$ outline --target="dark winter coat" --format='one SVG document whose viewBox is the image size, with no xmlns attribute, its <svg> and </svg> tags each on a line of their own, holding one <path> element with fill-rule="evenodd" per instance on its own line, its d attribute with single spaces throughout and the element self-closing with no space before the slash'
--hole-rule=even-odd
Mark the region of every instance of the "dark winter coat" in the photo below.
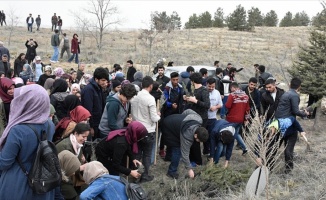
<svg viewBox="0 0 326 200">
<path fill-rule="evenodd" d="M 1 48 L 0 46 L 0 59 L 1 59 L 3 54 L 7 54 L 8 56 L 8 63 L 10 60 L 10 53 L 8 49 L 7 48 L 2 46 Z"/>
<path fill-rule="evenodd" d="M 14 76 L 18 77 L 21 71 L 22 72 L 23 70 L 24 63 L 25 65 L 27 61 L 28 60 L 24 60 L 16 59 L 14 63 Z"/>
<path fill-rule="evenodd" d="M 27 43 L 29 43 L 28 39 L 25 44 L 25 45 L 27 49 L 26 55 L 26 59 L 31 60 L 33 60 L 37 54 L 36 53 L 36 49 L 38 46 L 37 42 L 35 41 L 34 40 L 35 45 L 32 45 L 32 46 Z"/>
<path fill-rule="evenodd" d="M 163 77 L 161 77 L 157 76 L 156 81 L 157 82 L 159 83 L 159 86 L 162 91 L 164 90 L 165 86 L 170 80 L 171 79 L 166 76 L 164 74 Z"/>
<path fill-rule="evenodd" d="M 203 86 L 199 88 L 194 90 L 194 95 L 198 101 L 195 105 L 195 103 L 189 103 L 188 109 L 189 108 L 199 114 L 203 120 L 208 119 L 208 109 L 210 108 L 210 104 L 209 93 L 207 89 Z"/>
<path fill-rule="evenodd" d="M 296 117 L 294 116 L 306 117 L 306 116 L 305 112 L 299 110 L 300 98 L 299 94 L 293 89 L 290 89 L 290 90 L 286 92 L 282 95 L 280 99 L 279 104 L 275 113 L 275 118 L 285 118 L 293 116 Z"/>
<path fill-rule="evenodd" d="M 3 73 L 7 74 L 8 69 L 11 68 L 10 62 L 8 60 L 7 65 L 6 67 L 4 63 L 5 62 L 0 61 L 0 71 L 5 72 Z"/>
<path fill-rule="evenodd" d="M 134 75 L 136 72 L 136 71 L 135 67 L 132 66 L 128 68 L 127 75 L 127 80 L 131 81 L 129 82 L 134 82 Z"/>
<path fill-rule="evenodd" d="M 81 100 L 82 106 L 88 110 L 91 114 L 92 115 L 89 121 L 91 127 L 98 127 L 100 123 L 102 114 L 105 104 L 105 102 L 103 102 L 103 94 L 102 90 L 95 80 L 93 79 L 95 78 L 90 78 L 90 83 L 83 88 L 81 92 Z"/>
<path fill-rule="evenodd" d="M 67 111 L 64 105 L 64 100 L 67 95 L 68 97 L 68 93 L 66 92 L 56 92 L 58 93 L 51 94 L 50 97 L 50 103 L 52 104 L 56 111 L 56 115 L 57 115 L 59 121 L 63 118 L 67 116 Z"/>
<path fill-rule="evenodd" d="M 273 118 L 275 112 L 277 108 L 281 97 L 284 93 L 284 90 L 280 88 L 276 88 L 277 90 L 276 94 L 275 101 L 271 95 L 271 93 L 267 91 L 262 94 L 261 99 L 262 111 L 262 115 L 265 115 L 267 111 L 266 119 L 267 121 Z"/>
</svg>

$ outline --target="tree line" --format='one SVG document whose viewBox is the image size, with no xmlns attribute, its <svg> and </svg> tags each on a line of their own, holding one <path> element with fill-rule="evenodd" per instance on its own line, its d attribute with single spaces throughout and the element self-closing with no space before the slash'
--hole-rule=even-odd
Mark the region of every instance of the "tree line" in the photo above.
<svg viewBox="0 0 326 200">
<path fill-rule="evenodd" d="M 280 27 L 301 26 L 308 26 L 310 25 L 315 26 L 321 23 L 323 19 L 320 13 L 310 19 L 310 18 L 305 11 L 295 13 L 287 12 L 283 18 L 279 21 L 278 15 L 274 10 L 270 10 L 268 13 L 264 14 L 256 7 L 252 7 L 250 10 L 246 11 L 244 7 L 239 4 L 234 11 L 227 16 L 225 16 L 223 8 L 219 7 L 215 12 L 213 17 L 208 11 L 206 11 L 198 15 L 194 13 L 189 17 L 188 21 L 184 24 L 184 28 L 187 29 L 203 28 L 216 27 L 220 28 L 227 27 L 231 30 L 242 31 L 242 30 L 249 31 L 255 30 L 253 28 L 259 26 L 276 27 L 278 24 Z M 168 30 L 169 33 L 171 30 L 180 29 L 182 28 L 181 19 L 177 12 L 175 10 L 171 15 L 167 15 L 166 11 L 160 12 L 157 11 L 151 14 L 151 22 L 152 28 L 158 31 Z"/>
</svg>

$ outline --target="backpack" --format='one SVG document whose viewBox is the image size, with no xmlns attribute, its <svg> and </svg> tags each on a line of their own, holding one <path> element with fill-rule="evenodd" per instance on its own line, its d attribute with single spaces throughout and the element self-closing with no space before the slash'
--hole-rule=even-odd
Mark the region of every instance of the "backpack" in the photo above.
<svg viewBox="0 0 326 200">
<path fill-rule="evenodd" d="M 31 129 L 32 129 L 37 138 L 39 143 L 38 146 L 35 159 L 31 168 L 29 172 L 27 172 L 21 161 L 17 156 L 18 163 L 25 175 L 27 176 L 29 185 L 36 194 L 43 194 L 47 192 L 52 190 L 60 185 L 61 181 L 61 171 L 57 151 L 55 146 L 52 142 L 47 140 L 47 134 L 50 130 L 50 124 L 48 124 L 47 132 L 44 130 L 41 131 L 41 139 L 38 135 L 36 130 L 31 125 L 26 125 Z"/>
<path fill-rule="evenodd" d="M 106 177 L 112 179 L 116 181 L 118 181 L 124 184 L 125 185 L 125 189 L 128 199 L 129 200 L 147 200 L 148 198 L 146 193 L 142 187 L 138 184 L 134 183 L 129 183 L 125 178 L 121 177 L 120 176 L 120 180 L 109 177 Z"/>
</svg>

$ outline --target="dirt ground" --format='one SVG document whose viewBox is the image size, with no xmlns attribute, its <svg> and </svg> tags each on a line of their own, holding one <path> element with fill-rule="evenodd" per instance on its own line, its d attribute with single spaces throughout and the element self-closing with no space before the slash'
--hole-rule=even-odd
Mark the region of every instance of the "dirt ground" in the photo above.
<svg viewBox="0 0 326 200">
<path fill-rule="evenodd" d="M 219 180 L 211 180 L 207 175 L 207 171 L 212 169 L 206 166 L 207 161 L 206 156 L 203 156 L 204 165 L 195 168 L 196 177 L 193 180 L 186 177 L 187 172 L 181 163 L 179 167 L 179 179 L 175 180 L 166 176 L 169 163 L 157 156 L 157 164 L 151 167 L 151 174 L 155 176 L 153 181 L 142 184 L 145 190 L 148 192 L 150 199 L 225 199 L 248 199 L 245 195 L 245 188 L 249 177 L 255 169 L 256 165 L 247 155 L 242 156 L 242 151 L 235 148 L 230 163 L 228 171 L 223 172 L 223 167 L 221 163 L 224 163 L 224 158 L 221 158 L 220 163 L 212 168 L 219 168 L 218 170 L 225 174 L 242 172 L 235 183 L 235 185 L 231 186 L 226 190 L 224 189 L 214 188 L 212 193 L 204 190 L 213 185 L 216 182 L 228 184 L 227 177 L 223 177 Z M 295 148 L 294 169 L 291 174 L 287 175 L 283 174 L 284 166 L 284 156 L 282 155 L 278 161 L 279 164 L 275 171 L 270 175 L 269 186 L 269 197 L 264 193 L 256 199 L 326 199 L 326 169 L 324 166 L 326 159 L 325 153 L 326 151 L 326 137 L 323 137 L 324 131 L 312 131 L 313 119 L 299 120 L 306 132 L 308 139 L 311 144 L 312 152 L 306 152 L 306 143 L 299 137 Z M 285 147 L 281 147 L 281 150 Z"/>
</svg>

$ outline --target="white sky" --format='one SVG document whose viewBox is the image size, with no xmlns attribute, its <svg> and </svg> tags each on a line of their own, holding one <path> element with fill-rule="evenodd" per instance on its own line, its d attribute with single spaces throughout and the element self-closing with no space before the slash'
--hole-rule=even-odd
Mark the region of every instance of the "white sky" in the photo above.
<svg viewBox="0 0 326 200">
<path fill-rule="evenodd" d="M 193 0 L 189 1 L 183 0 L 168 0 L 164 1 L 152 0 L 141 1 L 119 0 L 112 0 L 112 3 L 118 7 L 119 12 L 118 16 L 122 21 L 122 25 L 111 27 L 114 28 L 148 28 L 151 12 L 158 11 L 166 11 L 169 16 L 174 10 L 179 14 L 183 25 L 193 13 L 199 14 L 208 10 L 214 17 L 214 13 L 218 7 L 223 8 L 225 16 L 231 13 L 235 10 L 237 5 L 241 4 L 247 11 L 253 6 L 258 8 L 265 14 L 271 10 L 275 10 L 278 15 L 279 21 L 283 18 L 286 12 L 290 11 L 293 15 L 297 12 L 305 11 L 309 16 L 310 18 L 322 10 L 322 7 L 319 0 L 313 0 L 307 1 L 301 0 L 276 0 L 272 1 L 264 0 L 249 1 L 245 0 L 241 1 L 230 0 L 226 1 L 219 0 L 211 1 L 205 1 Z M 0 10 L 4 10 L 7 16 L 7 24 L 10 7 L 14 9 L 15 15 L 19 17 L 19 25 L 25 25 L 25 20 L 29 13 L 32 13 L 35 19 L 40 13 L 42 21 L 41 27 L 50 27 L 51 23 L 50 19 L 55 11 L 63 20 L 63 29 L 69 27 L 69 28 L 74 26 L 74 18 L 71 13 L 71 11 L 83 13 L 81 8 L 87 8 L 88 0 L 77 1 L 65 0 L 50 1 L 46 0 L 28 1 L 30 0 L 12 0 L 8 1 L 0 0 Z"/>
</svg>

